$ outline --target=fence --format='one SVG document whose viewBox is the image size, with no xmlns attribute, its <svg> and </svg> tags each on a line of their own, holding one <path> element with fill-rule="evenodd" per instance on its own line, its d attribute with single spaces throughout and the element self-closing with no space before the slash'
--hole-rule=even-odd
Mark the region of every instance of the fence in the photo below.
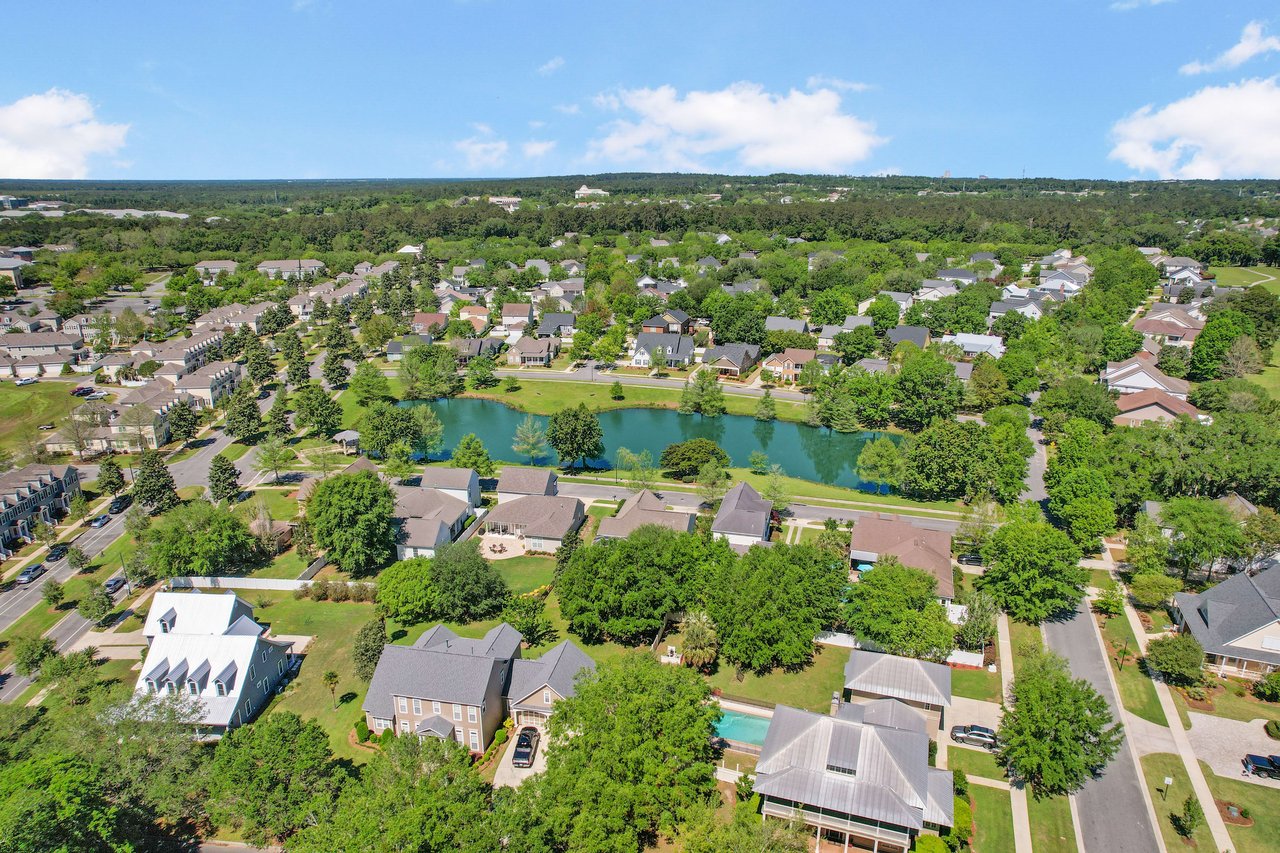
<svg viewBox="0 0 1280 853">
<path fill-rule="evenodd" d="M 882 651 L 872 643 L 866 642 L 860 643 L 856 637 L 847 633 L 829 631 L 820 633 L 815 638 L 816 643 L 850 649 L 864 649 L 870 651 Z M 946 661 L 948 664 L 968 667 L 983 668 L 984 660 L 982 653 L 969 652 L 957 649 L 951 652 Z"/>
</svg>

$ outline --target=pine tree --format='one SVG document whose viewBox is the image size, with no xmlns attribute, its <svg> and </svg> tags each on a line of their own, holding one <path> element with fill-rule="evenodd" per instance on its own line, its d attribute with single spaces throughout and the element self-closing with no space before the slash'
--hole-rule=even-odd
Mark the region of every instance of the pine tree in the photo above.
<svg viewBox="0 0 1280 853">
<path fill-rule="evenodd" d="M 221 454 L 217 454 L 212 460 L 209 473 L 209 488 L 212 499 L 216 501 L 230 500 L 237 496 L 241 491 L 238 479 L 239 473 L 234 463 Z"/>
<path fill-rule="evenodd" d="M 133 492 L 137 501 L 163 512 L 177 505 L 179 500 L 173 478 L 156 450 L 147 450 L 142 453 L 135 480 Z"/>
<path fill-rule="evenodd" d="M 109 493 L 114 496 L 119 494 L 125 487 L 125 482 L 119 466 L 112 456 L 107 456 L 99 466 L 98 487 L 102 492 Z"/>
<path fill-rule="evenodd" d="M 701 398 L 699 390 L 695 384 L 686 380 L 682 390 L 678 406 L 678 411 L 682 414 L 691 414 L 696 413 L 700 410 L 701 404 Z"/>
<path fill-rule="evenodd" d="M 181 403 L 172 407 L 168 414 L 168 425 L 171 439 L 185 443 L 194 437 L 198 428 L 198 418 L 190 406 Z"/>
<path fill-rule="evenodd" d="M 488 453 L 481 440 L 474 433 L 469 433 L 460 440 L 453 454 L 451 463 L 454 467 L 463 468 L 470 468 L 476 471 L 480 477 L 490 477 L 494 472 L 494 465 Z"/>
<path fill-rule="evenodd" d="M 287 395 L 281 390 L 277 395 L 273 405 L 269 411 L 266 420 L 266 427 L 269 435 L 274 438 L 285 440 L 293 434 L 294 430 L 289 413 Z"/>
<path fill-rule="evenodd" d="M 755 419 L 759 421 L 771 421 L 776 420 L 776 403 L 769 389 L 765 389 L 763 394 L 756 407 L 754 415 Z"/>
<path fill-rule="evenodd" d="M 261 430 L 262 422 L 261 413 L 256 400 L 251 392 L 251 385 L 242 385 L 232 394 L 226 415 L 225 428 L 227 433 L 239 439 L 244 439 L 254 436 Z"/>
<path fill-rule="evenodd" d="M 618 381 L 615 380 L 610 387 L 610 396 L 612 400 L 619 401 L 625 399 L 625 396 L 622 384 Z"/>
<path fill-rule="evenodd" d="M 276 368 L 265 349 L 259 341 L 257 347 L 253 347 L 247 354 L 246 366 L 248 375 L 253 383 L 260 386 L 274 377 L 276 373 Z"/>
<path fill-rule="evenodd" d="M 512 447 L 513 451 L 523 456 L 528 456 L 532 466 L 538 458 L 546 454 L 548 447 L 545 430 L 540 426 L 536 418 L 530 413 L 517 427 Z"/>
<path fill-rule="evenodd" d="M 349 371 L 342 356 L 331 354 L 326 356 L 322 369 L 322 376 L 325 383 L 334 388 L 339 386 L 346 382 L 349 376 Z"/>
<path fill-rule="evenodd" d="M 726 409 L 724 394 L 723 390 L 714 374 L 707 370 L 702 370 L 695 375 L 695 384 L 699 386 L 701 401 L 699 412 L 703 417 L 717 417 L 723 414 Z"/>
</svg>

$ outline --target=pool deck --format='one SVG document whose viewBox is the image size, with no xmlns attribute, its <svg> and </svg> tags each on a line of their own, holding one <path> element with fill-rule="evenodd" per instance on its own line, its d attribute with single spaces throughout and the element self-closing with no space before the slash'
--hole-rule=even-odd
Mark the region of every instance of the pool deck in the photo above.
<svg viewBox="0 0 1280 853">
<path fill-rule="evenodd" d="M 734 711 L 744 714 L 771 719 L 773 715 L 773 709 L 764 706 L 745 703 L 720 697 L 715 697 L 715 701 L 725 710 Z"/>
</svg>

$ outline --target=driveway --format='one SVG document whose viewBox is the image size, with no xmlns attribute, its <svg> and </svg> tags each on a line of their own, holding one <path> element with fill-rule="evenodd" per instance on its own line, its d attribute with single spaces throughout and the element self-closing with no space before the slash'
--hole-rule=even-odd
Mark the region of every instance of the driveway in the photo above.
<svg viewBox="0 0 1280 853">
<path fill-rule="evenodd" d="M 1246 753 L 1266 755 L 1280 753 L 1280 743 L 1270 738 L 1264 731 L 1264 721 L 1259 719 L 1248 722 L 1233 720 L 1191 711 L 1188 715 L 1192 725 L 1188 736 L 1197 758 L 1210 766 L 1214 773 L 1221 777 L 1241 780 L 1280 789 L 1280 780 L 1268 779 L 1244 774 L 1241 762 Z"/>
<path fill-rule="evenodd" d="M 996 703 L 957 696 L 953 696 L 951 708 L 948 712 L 948 739 L 950 725 L 980 725 L 995 729 L 998 728 L 1002 713 L 1001 706 Z"/>
<path fill-rule="evenodd" d="M 519 732 L 518 728 L 506 743 L 495 774 L 494 785 L 513 788 L 518 787 L 531 776 L 543 772 L 546 768 L 546 732 L 542 733 L 534 759 L 533 766 L 529 768 L 516 768 L 512 763 L 512 757 L 514 753 L 514 745 Z"/>
</svg>

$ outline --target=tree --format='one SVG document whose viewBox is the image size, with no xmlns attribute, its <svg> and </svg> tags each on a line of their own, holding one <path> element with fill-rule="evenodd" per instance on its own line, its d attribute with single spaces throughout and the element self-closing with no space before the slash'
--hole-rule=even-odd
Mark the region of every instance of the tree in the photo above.
<svg viewBox="0 0 1280 853">
<path fill-rule="evenodd" d="M 987 643 L 996 636 L 997 621 L 1000 608 L 993 597 L 981 591 L 973 591 L 962 599 L 967 611 L 964 622 L 957 628 L 955 636 L 956 642 L 960 647 L 972 651 L 983 651 Z"/>
<path fill-rule="evenodd" d="M 402 407 L 379 401 L 372 404 L 365 414 L 360 435 L 361 446 L 371 452 L 383 457 L 394 444 L 403 443 L 412 446 L 420 434 L 418 424 L 411 409 Z"/>
<path fill-rule="evenodd" d="M 393 399 L 388 381 L 374 363 L 365 361 L 358 364 L 349 385 L 349 389 L 360 407 L 366 408 L 375 402 Z"/>
<path fill-rule="evenodd" d="M 578 683 L 575 695 L 560 701 L 548 725 L 547 771 L 537 778 L 535 796 L 541 805 L 535 830 L 539 840 L 513 840 L 511 849 L 638 850 L 658 832 L 672 833 L 677 816 L 693 805 L 707 801 L 714 790 L 713 745 L 718 709 L 710 702 L 707 682 L 690 670 L 662 665 L 649 655 L 631 654 L 600 665 Z M 627 750 L 612 749 L 613 760 L 603 767 L 598 758 L 620 742 L 635 745 Z"/>
<path fill-rule="evenodd" d="M 133 493 L 136 500 L 156 511 L 163 512 L 177 505 L 179 500 L 173 478 L 156 450 L 144 450 L 141 456 L 134 482 Z"/>
<path fill-rule="evenodd" d="M 66 595 L 63 585 L 51 577 L 43 585 L 41 591 L 42 600 L 52 609 L 56 610 L 65 599 Z"/>
<path fill-rule="evenodd" d="M 1180 379 L 1186 377 L 1190 369 L 1191 351 L 1186 347 L 1177 345 L 1165 344 L 1159 350 L 1157 362 L 1157 368 L 1169 376 Z"/>
<path fill-rule="evenodd" d="M 1163 574 L 1167 568 L 1170 554 L 1170 542 L 1164 535 L 1159 525 L 1144 512 L 1140 512 L 1135 518 L 1133 527 L 1126 537 L 1126 551 L 1128 563 L 1135 575 Z"/>
<path fill-rule="evenodd" d="M 652 490 L 657 486 L 659 471 L 653 464 L 652 456 L 648 450 L 635 453 L 621 446 L 616 453 L 616 466 L 618 470 L 625 471 L 630 482 L 635 490 Z"/>
<path fill-rule="evenodd" d="M 257 386 L 261 386 L 271 380 L 276 374 L 276 368 L 265 348 L 260 343 L 255 347 L 246 350 L 246 372 L 251 382 Z"/>
<path fill-rule="evenodd" d="M 759 421 L 771 421 L 776 420 L 776 403 L 772 395 L 770 390 L 766 388 L 756 406 L 754 413 L 755 419 Z"/>
<path fill-rule="evenodd" d="M 1148 671 L 1158 675 L 1168 683 L 1178 685 L 1187 685 L 1199 683 L 1203 678 L 1204 651 L 1198 641 L 1189 633 L 1180 633 L 1153 639 L 1148 645 L 1144 663 Z"/>
<path fill-rule="evenodd" d="M 495 364 L 492 358 L 485 356 L 477 356 L 469 361 L 467 368 L 467 377 L 472 387 L 478 389 L 490 388 L 497 385 L 499 381 L 495 374 Z"/>
<path fill-rule="evenodd" d="M 946 608 L 937 601 L 937 580 L 926 571 L 903 566 L 896 558 L 880 558 L 872 569 L 863 571 L 859 581 L 850 587 L 845 608 L 845 622 L 860 637 L 871 641 L 888 653 L 941 662 L 954 650 L 955 632 L 947 616 Z"/>
<path fill-rule="evenodd" d="M 195 437 L 198 427 L 198 420 L 196 414 L 189 405 L 179 404 L 172 407 L 168 413 L 168 424 L 170 436 L 173 440 L 181 442 L 185 444 Z"/>
<path fill-rule="evenodd" d="M 76 546 L 72 546 L 68 549 L 66 557 L 68 564 L 77 574 L 87 568 L 90 563 L 90 558 L 82 549 Z"/>
<path fill-rule="evenodd" d="M 748 786 L 747 791 L 739 791 L 731 822 L 725 823 L 712 803 L 686 810 L 685 819 L 676 836 L 677 848 L 688 853 L 720 853 L 724 851 L 758 851 L 762 853 L 805 853 L 812 847 L 807 832 L 780 821 L 761 820 L 758 813 L 759 803 L 751 799 Z M 743 774 L 737 784 L 749 786 L 754 779 L 749 774 Z M 931 837 L 922 835 L 917 840 L 915 850 L 923 851 L 922 842 Z"/>
<path fill-rule="evenodd" d="M 215 501 L 231 501 L 240 494 L 241 489 L 238 478 L 239 472 L 234 463 L 222 454 L 217 454 L 212 459 L 209 472 L 209 489 L 211 498 Z"/>
<path fill-rule="evenodd" d="M 364 624 L 355 636 L 352 647 L 354 670 L 357 677 L 366 682 L 370 681 L 381 655 L 383 648 L 388 642 L 384 619 L 377 618 Z"/>
<path fill-rule="evenodd" d="M 624 391 L 621 382 L 616 380 L 610 385 L 610 397 L 612 400 L 619 401 L 625 399 Z"/>
<path fill-rule="evenodd" d="M 1039 653 L 1022 660 L 1010 692 L 1011 707 L 1006 709 L 998 731 L 998 757 L 1011 777 L 1030 785 L 1036 797 L 1054 796 L 1078 790 L 1086 780 L 1102 770 L 1117 753 L 1123 737 L 1123 725 L 1114 722 L 1106 702 L 1085 679 L 1072 679 L 1065 660 L 1050 653 Z"/>
<path fill-rule="evenodd" d="M 1280 702 L 1280 670 L 1276 670 L 1254 683 L 1253 689 L 1254 695 L 1263 700 L 1269 702 Z"/>
<path fill-rule="evenodd" d="M 781 466 L 774 464 L 770 470 L 761 492 L 761 497 L 771 502 L 775 512 L 783 512 L 791 504 L 791 496 L 787 490 L 783 472 Z"/>
<path fill-rule="evenodd" d="M 1181 813 L 1171 816 L 1177 833 L 1187 839 L 1193 836 L 1198 828 L 1203 825 L 1205 819 L 1203 809 L 1197 796 L 1193 792 L 1185 799 Z"/>
<path fill-rule="evenodd" d="M 545 593 L 541 594 L 535 592 L 512 597 L 503 610 L 500 618 L 509 624 L 524 637 L 526 643 L 532 646 L 544 645 L 555 639 L 556 631 L 550 619 L 544 613 L 546 598 Z"/>
<path fill-rule="evenodd" d="M 0 833 L 7 851 L 133 851 L 134 832 L 126 819 L 127 810 L 109 800 L 99 771 L 90 761 L 66 752 L 54 752 L 4 764 L 0 771 Z"/>
<path fill-rule="evenodd" d="M 111 611 L 114 606 L 112 599 L 101 584 L 95 586 L 77 603 L 77 613 L 83 618 L 95 625 L 101 623 Z"/>
<path fill-rule="evenodd" d="M 25 637 L 19 636 L 12 643 L 15 671 L 22 676 L 30 676 L 38 672 L 46 661 L 57 654 L 54 641 L 47 637 Z"/>
<path fill-rule="evenodd" d="M 341 405 L 321 388 L 313 383 L 308 382 L 299 386 L 294 395 L 295 424 L 298 429 L 311 429 L 316 435 L 331 436 L 341 429 L 343 416 Z"/>
<path fill-rule="evenodd" d="M 1226 355 L 1234 343 L 1243 336 L 1252 336 L 1255 330 L 1253 321 L 1238 310 L 1228 309 L 1210 313 L 1203 328 L 1192 346 L 1189 378 L 1202 381 L 1219 378 Z"/>
<path fill-rule="evenodd" d="M 1112 392 L 1103 386 L 1080 377 L 1071 377 L 1045 390 L 1033 406 L 1033 411 L 1046 419 L 1047 426 L 1052 422 L 1060 424 L 1071 418 L 1080 418 L 1093 421 L 1107 429 L 1118 412 Z"/>
<path fill-rule="evenodd" d="M 151 443 L 154 443 L 153 430 L 155 425 L 156 415 L 148 406 L 131 406 L 120 415 L 120 423 L 130 434 L 135 445 L 141 450 L 145 449 L 148 445 L 150 436 Z"/>
<path fill-rule="evenodd" d="M 350 374 L 344 358 L 335 354 L 326 354 L 322 368 L 322 379 L 331 388 L 337 388 L 346 382 Z"/>
<path fill-rule="evenodd" d="M 279 391 L 272 406 L 268 412 L 266 420 L 266 427 L 268 435 L 283 442 L 293 434 L 294 427 L 290 419 L 288 397 L 283 391 Z"/>
<path fill-rule="evenodd" d="M 435 615 L 438 610 L 435 592 L 431 577 L 431 560 L 419 557 L 399 561 L 384 569 L 378 576 L 376 600 L 380 612 L 402 624 L 408 625 L 423 622 Z"/>
<path fill-rule="evenodd" d="M 452 396 L 461 390 L 462 382 L 458 374 L 457 353 L 450 346 L 434 345 L 412 347 L 404 355 L 400 363 L 400 376 L 404 386 L 407 399 L 431 400 Z"/>
<path fill-rule="evenodd" d="M 85 452 L 93 439 L 97 426 L 91 419 L 85 417 L 79 412 L 72 412 L 61 422 L 61 433 L 76 452 L 83 458 Z M 152 414 L 148 408 L 148 414 Z"/>
<path fill-rule="evenodd" d="M 1078 565 L 1081 555 L 1079 548 L 1062 532 L 1041 519 L 1015 518 L 996 530 L 982 551 L 986 570 L 977 582 L 978 588 L 991 594 L 1012 618 L 1036 624 L 1064 610 L 1072 609 L 1081 599 L 1088 572 Z"/>
<path fill-rule="evenodd" d="M 340 569 L 356 576 L 369 574 L 387 564 L 394 555 L 395 527 L 393 521 L 394 499 L 390 489 L 370 470 L 351 474 L 341 474 L 323 480 L 317 485 L 307 503 L 307 517 L 312 526 L 317 545 L 327 550 Z"/>
<path fill-rule="evenodd" d="M 1262 506 L 1244 520 L 1242 527 L 1245 554 L 1249 566 L 1253 568 L 1259 567 L 1273 554 L 1280 550 L 1280 514 L 1268 507 Z"/>
<path fill-rule="evenodd" d="M 901 486 L 905 473 L 905 463 L 897 444 L 886 436 L 881 436 L 864 445 L 857 459 L 856 466 L 859 479 L 876 484 L 878 494 L 883 486 L 888 486 L 890 490 Z"/>
<path fill-rule="evenodd" d="M 717 417 L 725 412 L 724 392 L 718 381 L 716 374 L 708 370 L 699 370 L 685 385 L 681 398 L 680 411 L 687 414 L 696 413 L 706 417 Z"/>
<path fill-rule="evenodd" d="M 1008 381 L 995 360 L 988 358 L 980 358 L 974 365 L 967 390 L 969 398 L 977 410 L 983 411 L 1008 403 L 1011 397 Z"/>
<path fill-rule="evenodd" d="M 212 504 L 202 500 L 194 500 L 173 509 L 163 515 L 148 529 L 143 538 L 145 558 L 152 571 L 160 577 L 183 575 L 214 576 L 237 574 L 247 569 L 256 556 L 255 541 L 242 517 L 224 506 Z"/>
<path fill-rule="evenodd" d="M 915 432 L 922 430 L 932 422 L 953 417 L 963 397 L 963 386 L 955 374 L 954 366 L 937 354 L 925 351 L 913 354 L 904 362 L 895 379 L 896 422 L 905 429 Z"/>
<path fill-rule="evenodd" d="M 216 824 L 237 828 L 251 843 L 260 844 L 282 840 L 316 821 L 317 816 L 328 813 L 346 776 L 330 752 L 328 734 L 316 720 L 303 720 L 291 711 L 265 715 L 251 726 L 242 726 L 228 733 L 218 743 L 209 766 L 206 807 Z M 324 673 L 322 680 L 328 686 L 330 674 L 336 687 L 337 673 Z"/>
<path fill-rule="evenodd" d="M 78 492 L 71 499 L 68 509 L 68 517 L 76 521 L 83 521 L 88 515 L 90 507 L 88 501 L 83 492 Z"/>
<path fill-rule="evenodd" d="M 443 546 L 431 562 L 430 571 L 435 592 L 439 617 L 449 622 L 467 623 L 491 617 L 501 612 L 510 595 L 507 585 L 494 566 L 481 555 L 477 538 Z"/>
<path fill-rule="evenodd" d="M 251 386 L 247 383 L 242 385 L 232 394 L 228 405 L 225 423 L 225 431 L 237 439 L 248 440 L 261 431 L 262 423 L 261 411 L 256 400 L 251 391 Z"/>
<path fill-rule="evenodd" d="M 98 488 L 103 492 L 116 496 L 126 487 L 120 467 L 113 457 L 108 456 L 99 464 Z"/>
<path fill-rule="evenodd" d="M 722 499 L 729 487 L 729 477 L 727 472 L 718 460 L 712 459 L 704 463 L 698 472 L 696 480 L 698 493 L 704 503 L 712 506 Z"/>
<path fill-rule="evenodd" d="M 272 472 L 275 482 L 279 482 L 281 469 L 295 458 L 296 454 L 279 438 L 272 437 L 265 440 L 258 445 L 256 454 L 253 462 L 255 469 L 261 473 Z"/>
<path fill-rule="evenodd" d="M 1152 609 L 1162 606 L 1176 593 L 1182 590 L 1182 583 L 1176 579 L 1163 574 L 1139 574 L 1134 577 L 1129 586 L 1130 593 L 1136 604 L 1145 609 Z"/>
<path fill-rule="evenodd" d="M 706 591 L 707 611 L 719 629 L 720 658 L 744 671 L 765 672 L 780 667 L 795 667 L 807 664 L 813 656 L 813 638 L 838 622 L 848 577 L 847 559 L 806 544 L 751 549 L 742 558 L 721 563 Z"/>
<path fill-rule="evenodd" d="M 548 447 L 546 432 L 540 425 L 539 421 L 530 413 L 522 421 L 517 427 L 512 447 L 513 451 L 522 456 L 528 456 L 530 465 L 535 464 L 537 460 L 546 454 Z"/>
<path fill-rule="evenodd" d="M 660 467 L 670 475 L 686 481 L 697 475 L 704 465 L 711 461 L 717 461 L 722 468 L 727 468 L 730 463 L 729 455 L 712 441 L 704 438 L 697 438 L 669 445 L 664 450 L 659 460 Z"/>
<path fill-rule="evenodd" d="M 1000 507 L 991 499 L 979 499 L 965 507 L 954 537 L 958 546 L 970 553 L 979 553 L 988 541 L 991 533 L 1000 521 Z"/>
<path fill-rule="evenodd" d="M 1239 523 L 1226 506 L 1215 501 L 1203 498 L 1178 497 L 1166 502 L 1161 511 L 1161 521 L 1164 526 L 1173 530 L 1171 550 L 1175 562 L 1182 570 L 1182 579 L 1186 581 L 1192 569 L 1205 569 L 1211 578 L 1214 565 L 1217 561 L 1242 556 L 1245 552 L 1244 536 Z"/>
<path fill-rule="evenodd" d="M 57 532 L 54 526 L 44 521 L 38 521 L 32 529 L 32 538 L 37 542 L 46 547 L 52 547 L 57 539 Z"/>
<path fill-rule="evenodd" d="M 562 465 L 571 468 L 576 460 L 584 465 L 588 459 L 598 459 L 604 456 L 603 432 L 597 415 L 588 408 L 584 402 L 577 406 L 563 409 L 551 415 L 547 435 L 548 441 L 559 457 Z"/>
<path fill-rule="evenodd" d="M 879 343 L 874 330 L 871 326 L 860 326 L 851 330 L 839 332 L 834 336 L 832 349 L 841 355 L 842 362 L 846 365 L 852 365 L 863 359 L 873 356 L 878 348 Z"/>
<path fill-rule="evenodd" d="M 848 528 L 842 528 L 839 522 L 832 518 L 828 518 L 823 521 L 823 528 L 815 542 L 816 547 L 827 554 L 837 556 L 843 559 L 848 555 L 851 539 L 851 534 Z"/>
<path fill-rule="evenodd" d="M 904 455 L 902 482 L 903 489 L 916 497 L 927 500 L 945 500 L 994 494 L 997 469 L 996 453 L 987 429 L 975 422 L 940 421 L 927 428 L 907 443 Z"/>
<path fill-rule="evenodd" d="M 470 468 L 476 471 L 480 477 L 485 478 L 491 477 L 495 470 L 495 466 L 481 440 L 473 433 L 469 433 L 460 439 L 451 458 L 451 465 L 456 468 Z"/>
<path fill-rule="evenodd" d="M 715 661 L 718 652 L 717 631 L 714 623 L 705 611 L 693 611 L 686 614 L 681 624 L 682 641 L 681 648 L 682 662 L 699 670 L 705 670 Z"/>
</svg>

